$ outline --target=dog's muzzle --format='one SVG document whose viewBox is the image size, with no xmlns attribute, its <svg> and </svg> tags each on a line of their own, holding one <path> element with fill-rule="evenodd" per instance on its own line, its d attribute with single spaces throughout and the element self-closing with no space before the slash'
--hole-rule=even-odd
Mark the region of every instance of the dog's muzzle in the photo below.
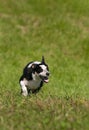
<svg viewBox="0 0 89 130">
<path fill-rule="evenodd" d="M 41 76 L 40 74 L 40 78 L 41 78 L 43 82 L 48 83 L 49 81 L 48 76 Z"/>
</svg>

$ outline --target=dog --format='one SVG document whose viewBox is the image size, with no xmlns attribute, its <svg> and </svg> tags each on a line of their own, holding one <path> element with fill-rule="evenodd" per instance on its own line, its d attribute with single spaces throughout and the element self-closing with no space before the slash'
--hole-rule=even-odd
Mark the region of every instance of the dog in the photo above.
<svg viewBox="0 0 89 130">
<path fill-rule="evenodd" d="M 45 83 L 48 83 L 49 81 L 49 74 L 50 76 L 49 68 L 47 64 L 45 62 L 44 56 L 42 56 L 42 60 L 41 62 L 35 61 L 33 63 L 33 61 L 27 64 L 23 70 L 23 72 L 22 76 L 21 76 L 19 81 L 21 88 L 21 94 L 25 96 L 29 95 L 31 93 L 35 93 L 39 92 L 39 91 L 42 87 L 45 81 Z"/>
</svg>

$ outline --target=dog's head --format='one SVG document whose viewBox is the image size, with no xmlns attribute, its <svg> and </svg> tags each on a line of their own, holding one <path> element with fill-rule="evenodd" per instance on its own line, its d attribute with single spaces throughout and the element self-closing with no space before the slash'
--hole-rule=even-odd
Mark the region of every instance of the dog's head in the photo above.
<svg viewBox="0 0 89 130">
<path fill-rule="evenodd" d="M 34 71 L 34 74 L 39 77 L 40 77 L 42 81 L 48 83 L 49 79 L 49 76 L 50 74 L 48 66 L 45 62 L 44 56 L 43 58 L 42 56 L 42 61 L 38 63 L 38 64 L 34 62 L 34 65 L 33 63 L 32 67 Z"/>
</svg>

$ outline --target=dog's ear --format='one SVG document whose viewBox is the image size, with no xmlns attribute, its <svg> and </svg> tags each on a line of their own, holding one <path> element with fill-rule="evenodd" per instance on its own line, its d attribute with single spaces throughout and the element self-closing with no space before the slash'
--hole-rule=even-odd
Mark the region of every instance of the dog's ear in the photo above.
<svg viewBox="0 0 89 130">
<path fill-rule="evenodd" d="M 45 60 L 43 55 L 42 58 L 42 63 L 45 64 Z"/>
<path fill-rule="evenodd" d="M 36 64 L 32 64 L 32 69 L 35 69 L 37 65 Z"/>
</svg>

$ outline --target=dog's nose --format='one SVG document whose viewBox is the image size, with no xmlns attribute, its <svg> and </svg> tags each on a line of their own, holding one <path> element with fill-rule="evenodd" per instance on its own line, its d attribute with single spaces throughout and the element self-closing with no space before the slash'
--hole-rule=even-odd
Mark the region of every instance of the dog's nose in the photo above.
<svg viewBox="0 0 89 130">
<path fill-rule="evenodd" d="M 49 76 L 49 72 L 47 72 L 46 75 Z"/>
</svg>

